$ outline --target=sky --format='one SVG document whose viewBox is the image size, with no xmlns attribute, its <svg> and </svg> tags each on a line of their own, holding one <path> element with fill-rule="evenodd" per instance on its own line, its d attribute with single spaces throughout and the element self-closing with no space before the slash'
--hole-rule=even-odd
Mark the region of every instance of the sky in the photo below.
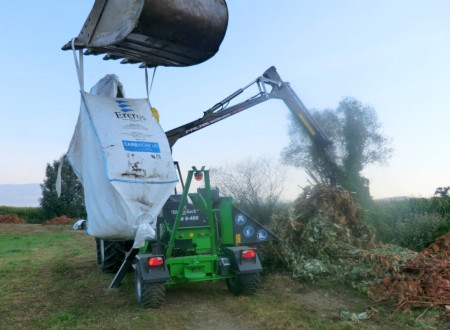
<svg viewBox="0 0 450 330">
<path fill-rule="evenodd" d="M 360 0 L 318 1 L 228 0 L 229 19 L 227 32 L 218 53 L 208 61 L 191 67 L 177 68 L 159 67 L 156 72 L 150 95 L 151 104 L 160 112 L 160 123 L 164 130 L 172 129 L 202 116 L 204 111 L 235 91 L 253 81 L 272 65 L 276 67 L 282 79 L 288 82 L 308 109 L 336 108 L 343 97 L 353 97 L 377 110 L 382 134 L 391 139 L 394 155 L 385 166 L 371 165 L 362 174 L 370 180 L 370 191 L 374 198 L 400 196 L 431 197 L 437 187 L 450 185 L 450 154 L 447 149 L 450 138 L 450 1 L 429 0 L 365 1 Z M 36 1 L 26 0 L 3 3 L 0 23 L 2 47 L 0 66 L 2 102 L 0 106 L 0 184 L 42 183 L 46 165 L 61 157 L 67 150 L 75 127 L 80 105 L 79 87 L 72 51 L 61 51 L 61 46 L 78 34 L 94 2 L 74 0 L 57 1 L 47 0 Z M 289 111 L 280 100 L 271 100 L 179 140 L 173 148 L 173 158 L 181 163 L 183 173 L 193 166 L 219 167 L 231 165 L 242 159 L 264 157 L 279 161 L 281 150 L 289 144 L 288 128 Z M 146 98 L 144 70 L 135 65 L 124 65 L 116 61 L 104 61 L 101 56 L 84 56 L 85 89 L 89 90 L 96 82 L 107 74 L 113 73 L 119 76 L 128 98 Z M 289 168 L 289 185 L 282 198 L 294 199 L 308 182 L 304 171 Z"/>
</svg>

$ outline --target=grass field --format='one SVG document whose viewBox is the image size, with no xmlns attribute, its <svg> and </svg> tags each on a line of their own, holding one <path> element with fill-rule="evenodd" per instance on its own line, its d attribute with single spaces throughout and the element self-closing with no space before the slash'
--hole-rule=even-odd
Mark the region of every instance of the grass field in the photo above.
<svg viewBox="0 0 450 330">
<path fill-rule="evenodd" d="M 391 316 L 389 307 L 375 306 L 381 313 L 372 319 L 357 323 L 341 320 L 340 311 L 363 312 L 372 303 L 365 297 L 341 287 L 311 287 L 292 280 L 283 275 L 272 274 L 264 276 L 261 289 L 256 295 L 249 297 L 235 297 L 230 294 L 223 282 L 191 284 L 168 288 L 166 303 L 159 310 L 138 308 L 134 292 L 133 272 L 127 275 L 119 289 L 109 290 L 107 288 L 114 275 L 102 273 L 97 263 L 94 239 L 80 231 L 73 231 L 70 226 L 48 226 L 25 224 L 0 224 L 0 329 L 38 329 L 59 328 L 82 329 L 129 329 L 276 329 L 396 329 L 414 326 L 440 326 L 432 322 L 413 322 L 419 314 Z"/>
</svg>

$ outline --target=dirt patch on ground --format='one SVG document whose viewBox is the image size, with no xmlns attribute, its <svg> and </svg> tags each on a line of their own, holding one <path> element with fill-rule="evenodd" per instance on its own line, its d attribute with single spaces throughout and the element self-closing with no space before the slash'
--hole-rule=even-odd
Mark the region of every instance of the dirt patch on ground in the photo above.
<svg viewBox="0 0 450 330">
<path fill-rule="evenodd" d="M 284 275 L 278 274 L 270 274 L 265 280 L 264 289 L 274 293 L 282 294 L 287 298 L 300 304 L 305 308 L 311 311 L 317 312 L 322 317 L 332 320 L 340 319 L 340 312 L 352 309 L 358 310 L 366 308 L 372 303 L 368 298 L 356 293 L 350 295 L 347 290 L 336 287 L 330 287 L 326 288 L 315 285 L 314 286 L 296 281 Z"/>
<path fill-rule="evenodd" d="M 335 322 L 341 322 L 346 321 L 342 314 L 349 313 L 359 314 L 373 308 L 376 310 L 378 308 L 374 302 L 366 296 L 355 291 L 347 287 L 331 286 L 328 283 L 326 286 L 316 285 L 300 282 L 285 275 L 279 274 L 270 274 L 265 277 L 262 289 L 272 294 L 282 295 L 285 300 L 298 305 L 300 308 L 308 311 L 320 318 Z M 349 324 L 357 324 L 361 326 L 374 328 L 395 329 L 399 325 L 389 320 L 389 314 L 373 313 L 369 319 L 355 323 L 350 321 Z"/>
<path fill-rule="evenodd" d="M 261 288 L 255 297 L 235 297 L 230 294 L 223 283 L 200 283 L 177 286 L 168 289 L 165 304 L 158 310 L 167 315 L 177 315 L 180 319 L 180 323 L 175 323 L 179 329 L 224 329 L 309 329 L 313 328 L 358 329 L 398 329 L 399 325 L 391 316 L 390 312 L 381 311 L 372 315 L 370 319 L 354 322 L 341 316 L 342 312 L 358 314 L 363 313 L 370 308 L 380 308 L 368 297 L 344 287 L 324 287 L 302 283 L 282 274 L 269 274 L 262 277 Z M 311 318 L 319 320 L 317 324 L 310 322 Z M 403 329 L 409 328 L 407 324 L 402 324 Z M 173 319 L 170 325 L 174 326 Z"/>
</svg>

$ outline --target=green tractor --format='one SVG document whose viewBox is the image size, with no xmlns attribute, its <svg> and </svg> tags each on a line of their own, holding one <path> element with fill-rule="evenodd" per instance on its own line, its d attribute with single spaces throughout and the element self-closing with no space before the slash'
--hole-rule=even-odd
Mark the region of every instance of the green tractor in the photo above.
<svg viewBox="0 0 450 330">
<path fill-rule="evenodd" d="M 166 286 L 192 282 L 225 280 L 229 291 L 235 295 L 250 295 L 256 292 L 259 286 L 262 267 L 255 246 L 259 243 L 277 239 L 275 235 L 256 221 L 233 205 L 233 198 L 220 196 L 218 189 L 211 189 L 209 171 L 193 167 L 188 173 L 183 193 L 172 195 L 166 203 L 157 222 L 155 239 L 148 240 L 141 249 L 132 249 L 125 254 L 125 250 L 131 246 L 132 241 L 105 241 L 97 238 L 99 259 L 105 272 L 119 268 L 109 288 L 118 287 L 126 273 L 132 266 L 135 271 L 135 284 L 137 299 L 140 307 L 158 308 L 164 303 Z M 188 193 L 193 179 L 204 182 L 204 188 L 198 188 L 197 193 Z"/>
<path fill-rule="evenodd" d="M 136 290 L 139 304 L 144 307 L 159 307 L 164 300 L 165 286 L 189 282 L 225 280 L 230 291 L 236 295 L 246 295 L 254 293 L 259 285 L 259 275 L 262 269 L 255 247 L 257 243 L 278 239 L 275 235 L 233 205 L 232 197 L 221 197 L 217 189 L 211 189 L 209 171 L 193 167 L 189 172 L 182 195 L 172 195 L 165 204 L 156 224 L 156 236 L 154 240 L 147 241 L 144 247 L 132 250 L 133 241 L 109 241 L 98 239 L 99 261 L 106 272 L 119 269 L 109 288 L 118 287 L 128 268 L 135 266 L 136 282 Z M 336 169 L 332 143 L 288 83 L 282 80 L 275 67 L 272 66 L 252 82 L 236 91 L 203 113 L 202 117 L 181 126 L 165 132 L 171 149 L 179 139 L 268 100 L 275 99 L 282 100 L 297 120 L 299 127 L 309 134 L 312 142 L 327 158 L 324 165 L 329 173 L 329 184 L 335 185 Z M 230 106 L 231 101 L 252 86 L 257 86 L 257 93 L 246 100 Z M 204 181 L 204 188 L 198 189 L 197 193 L 188 193 L 193 178 Z"/>
</svg>

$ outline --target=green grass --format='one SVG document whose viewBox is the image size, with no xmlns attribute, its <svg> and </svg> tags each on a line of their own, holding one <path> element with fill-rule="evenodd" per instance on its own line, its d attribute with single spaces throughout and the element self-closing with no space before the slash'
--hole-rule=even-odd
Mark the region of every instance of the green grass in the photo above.
<svg viewBox="0 0 450 330">
<path fill-rule="evenodd" d="M 94 239 L 80 231 L 73 231 L 70 226 L 56 226 L 0 224 L 0 329 L 88 329 L 92 328 L 109 329 L 318 329 L 389 329 L 422 326 L 424 321 L 413 322 L 420 313 L 391 316 L 392 309 L 386 308 L 375 321 L 352 323 L 341 320 L 339 314 L 345 307 L 354 312 L 361 312 L 372 302 L 353 291 L 335 286 L 312 288 L 281 275 L 269 274 L 263 278 L 261 290 L 252 297 L 235 297 L 230 294 L 222 281 L 215 283 L 195 283 L 167 288 L 167 300 L 161 309 L 139 309 L 134 292 L 133 273 L 128 273 L 119 289 L 107 290 L 114 275 L 102 273 L 97 263 Z"/>
</svg>

